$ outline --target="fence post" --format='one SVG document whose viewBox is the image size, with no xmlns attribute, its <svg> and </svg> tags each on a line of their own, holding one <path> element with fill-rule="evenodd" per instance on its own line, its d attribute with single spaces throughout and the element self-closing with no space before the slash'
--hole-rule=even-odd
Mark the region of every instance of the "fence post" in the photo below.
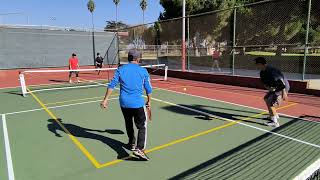
<svg viewBox="0 0 320 180">
<path fill-rule="evenodd" d="M 115 45 L 117 49 L 117 57 L 116 57 L 118 60 L 118 66 L 122 65 L 121 64 L 120 53 L 120 45 L 119 32 L 117 28 L 116 37 L 116 44 Z"/>
<path fill-rule="evenodd" d="M 309 0 L 308 3 L 308 7 L 307 24 L 305 37 L 304 52 L 303 67 L 302 76 L 302 80 L 305 80 L 306 66 L 308 50 L 309 50 L 309 34 L 310 22 L 311 8 L 311 4 L 312 0 Z"/>
<path fill-rule="evenodd" d="M 190 49 L 189 50 L 190 42 L 190 18 L 188 15 L 187 20 L 187 44 L 188 42 L 187 47 L 187 70 L 190 71 L 190 51 L 189 53 Z"/>
<path fill-rule="evenodd" d="M 232 76 L 236 75 L 235 74 L 235 55 L 236 39 L 236 17 L 237 9 L 238 8 L 234 7 L 233 18 L 233 38 L 232 42 L 233 40 L 232 49 Z"/>
<path fill-rule="evenodd" d="M 183 0 L 183 8 L 182 6 L 183 10 L 182 8 L 183 13 L 182 18 L 182 48 L 181 46 L 182 50 L 182 59 L 181 57 L 182 63 L 182 67 L 181 67 L 182 69 L 180 70 L 184 71 L 186 70 L 186 66 L 185 68 L 186 62 L 185 63 L 186 57 L 186 50 L 185 35 L 185 21 L 186 5 L 186 0 Z"/>
</svg>

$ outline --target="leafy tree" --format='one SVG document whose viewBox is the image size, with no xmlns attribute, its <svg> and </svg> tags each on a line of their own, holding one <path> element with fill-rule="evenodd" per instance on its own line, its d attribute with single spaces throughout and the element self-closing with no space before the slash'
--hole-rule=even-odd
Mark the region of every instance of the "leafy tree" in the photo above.
<svg viewBox="0 0 320 180">
<path fill-rule="evenodd" d="M 186 0 L 186 11 L 188 15 L 190 15 L 202 13 L 217 10 L 220 12 L 209 15 L 205 15 L 197 17 L 190 17 L 190 39 L 198 39 L 196 45 L 198 47 L 200 43 L 200 39 L 204 40 L 205 39 L 213 43 L 216 41 L 230 41 L 230 27 L 233 14 L 232 10 L 219 11 L 220 10 L 229 9 L 235 6 L 239 6 L 244 4 L 245 1 L 247 3 L 261 1 L 259 0 L 247 0 L 249 1 L 237 0 L 222 1 L 214 0 Z M 160 14 L 159 19 L 162 20 L 174 18 L 182 16 L 182 0 L 160 0 L 160 4 L 164 7 L 164 12 Z M 180 38 L 181 34 L 181 31 L 176 30 L 176 32 L 170 34 L 174 34 L 175 37 Z M 170 33 L 170 29 L 167 30 L 165 26 L 163 26 L 164 32 Z M 242 11 L 245 11 L 245 8 L 238 8 Z M 174 28 L 178 25 L 180 25 L 179 22 L 175 22 L 176 26 Z"/>
<path fill-rule="evenodd" d="M 113 0 L 113 1 L 116 6 L 116 22 L 119 22 L 118 21 L 118 6 L 120 2 L 120 0 Z M 117 27 L 117 23 L 116 24 L 116 29 Z"/>
<path fill-rule="evenodd" d="M 130 28 L 128 27 L 130 26 L 126 24 L 120 21 L 121 22 L 111 21 L 106 21 L 107 23 L 104 29 L 104 31 L 115 32 L 116 32 L 117 27 L 120 31 L 123 30 Z"/>
<path fill-rule="evenodd" d="M 236 44 L 240 46 L 251 45 L 277 45 L 277 54 L 281 55 L 283 46 L 279 44 L 291 44 L 304 43 L 306 24 L 307 4 L 308 0 L 282 0 L 243 7 L 244 3 L 258 2 L 262 0 L 248 0 L 250 1 L 236 0 L 223 1 L 217 0 L 186 0 L 186 12 L 191 15 L 210 11 L 217 10 L 214 14 L 190 18 L 190 37 L 193 38 L 197 37 L 201 40 L 207 40 L 212 43 L 217 42 L 227 42 L 231 43 L 233 20 L 233 7 L 237 6 L 236 37 Z M 159 19 L 161 20 L 179 17 L 182 15 L 182 0 L 160 0 L 160 4 L 164 7 L 164 12 L 160 14 Z M 312 12 L 317 12 L 312 14 L 310 30 L 310 40 L 315 43 L 320 43 L 320 29 L 319 25 L 320 19 L 320 0 L 312 0 Z M 176 32 L 174 36 L 180 39 L 181 32 Z M 170 33 L 166 26 L 163 26 L 163 31 Z"/>
</svg>

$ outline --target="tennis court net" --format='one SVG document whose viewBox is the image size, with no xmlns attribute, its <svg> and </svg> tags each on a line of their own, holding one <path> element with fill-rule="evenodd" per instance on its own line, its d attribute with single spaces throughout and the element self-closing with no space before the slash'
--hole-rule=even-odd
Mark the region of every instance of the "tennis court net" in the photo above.
<svg viewBox="0 0 320 180">
<path fill-rule="evenodd" d="M 25 96 L 32 92 L 38 92 L 58 90 L 66 90 L 82 88 L 87 88 L 100 87 L 107 86 L 108 82 L 113 78 L 114 71 L 118 68 L 117 67 L 105 68 L 96 69 L 92 67 L 82 67 L 77 70 L 69 70 L 65 68 L 47 69 L 41 69 L 21 71 L 19 77 L 21 88 L 22 95 Z M 144 65 L 141 67 L 147 68 L 151 75 L 151 81 L 163 80 L 167 80 L 167 73 L 168 67 L 164 64 L 158 64 L 156 65 Z M 73 75 L 71 78 L 72 82 L 69 81 L 69 74 Z M 80 75 L 76 78 L 76 74 Z"/>
</svg>

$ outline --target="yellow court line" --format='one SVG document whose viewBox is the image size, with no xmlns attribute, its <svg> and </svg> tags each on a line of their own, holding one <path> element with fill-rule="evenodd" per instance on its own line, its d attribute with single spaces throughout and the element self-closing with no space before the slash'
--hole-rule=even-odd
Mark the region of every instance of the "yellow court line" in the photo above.
<svg viewBox="0 0 320 180">
<path fill-rule="evenodd" d="M 258 114 L 248 117 L 232 122 L 216 127 L 213 128 L 196 134 L 170 142 L 153 148 L 145 151 L 145 153 L 150 153 L 154 151 L 160 150 L 170 146 L 190 140 L 213 132 L 235 125 L 243 121 L 249 120 L 263 115 L 269 113 L 264 111 Z M 101 168 L 106 167 L 120 163 L 126 160 L 127 159 L 132 158 L 130 157 L 131 156 L 120 159 L 119 159 L 105 163 L 106 164 L 102 164 L 97 168 Z M 298 103 L 292 103 L 290 104 L 276 109 L 278 110 L 288 108 L 293 106 L 297 104 Z M 160 101 L 159 102 L 165 103 L 167 102 Z M 220 120 L 226 120 L 222 118 L 221 118 Z M 214 117 L 212 117 L 218 119 L 220 118 Z"/>
<path fill-rule="evenodd" d="M 70 138 L 85 155 L 93 164 L 96 168 L 101 168 L 110 166 L 122 162 L 127 159 L 132 158 L 130 157 L 131 156 L 120 159 L 115 160 L 107 163 L 101 164 L 97 161 L 83 145 L 64 127 L 58 119 L 42 102 L 37 96 L 28 89 L 30 93 L 35 99 L 44 109 L 59 125 L 68 135 Z M 147 152 L 145 153 L 150 153 L 176 144 L 184 142 L 188 140 L 214 132 L 228 127 L 237 124 L 242 121 L 249 120 L 262 115 L 267 114 L 267 112 L 261 112 L 261 113 L 232 122 L 201 132 L 190 136 L 173 141 L 166 144 L 161 145 L 145 151 Z M 290 107 L 297 104 L 298 103 L 293 103 L 288 105 L 277 109 L 278 110 Z M 158 101 L 160 102 L 167 103 L 163 101 L 162 101 Z M 216 117 L 215 117 L 213 118 L 220 119 Z M 222 118 L 221 120 L 226 120 Z"/>
<path fill-rule="evenodd" d="M 40 105 L 48 114 L 49 116 L 55 120 L 58 124 L 65 132 L 73 142 L 82 152 L 92 163 L 96 168 L 100 167 L 101 166 L 100 164 L 91 154 L 80 142 L 79 140 L 68 131 L 58 119 L 43 103 L 34 93 L 27 88 L 27 89 L 32 96 Z"/>
</svg>

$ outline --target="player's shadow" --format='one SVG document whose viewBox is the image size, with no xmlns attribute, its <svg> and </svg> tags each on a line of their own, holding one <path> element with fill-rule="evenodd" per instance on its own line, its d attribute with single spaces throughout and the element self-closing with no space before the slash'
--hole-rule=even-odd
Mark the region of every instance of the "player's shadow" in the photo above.
<svg viewBox="0 0 320 180">
<path fill-rule="evenodd" d="M 92 132 L 102 133 L 106 132 L 110 134 L 124 134 L 122 131 L 118 130 L 100 130 L 90 129 L 67 123 L 63 123 L 61 119 L 58 119 L 61 125 L 59 125 L 54 119 L 50 119 L 48 120 L 49 124 L 47 126 L 48 130 L 53 133 L 56 137 L 62 137 L 61 133 L 66 134 L 70 134 L 76 137 L 85 138 L 99 141 L 107 145 L 118 154 L 118 159 L 124 158 L 129 156 L 129 155 L 125 149 L 128 149 L 127 144 L 125 144 L 117 140 L 98 134 Z M 65 131 L 70 131 L 68 132 Z"/>
<path fill-rule="evenodd" d="M 192 109 L 206 113 L 207 113 L 223 120 L 223 118 L 236 121 L 240 120 L 244 122 L 247 122 L 253 124 L 264 125 L 266 124 L 259 122 L 250 120 L 246 120 L 244 119 L 253 115 L 257 114 L 257 112 L 245 111 L 230 109 L 222 107 L 212 106 L 201 105 L 193 104 L 195 105 L 178 104 L 180 105 L 179 106 L 168 106 L 163 107 L 163 109 L 176 113 L 193 116 L 198 119 L 203 120 L 213 120 L 214 118 L 189 110 L 187 110 Z M 263 118 L 255 117 L 252 119 L 258 119 L 268 121 L 266 118 Z M 248 115 L 244 115 L 240 113 L 242 112 L 251 113 Z M 216 109 L 218 110 L 208 110 L 207 107 Z M 188 108 L 188 109 L 183 109 L 185 108 L 179 107 L 180 106 L 182 106 Z M 234 111 L 231 114 L 230 111 Z"/>
</svg>

